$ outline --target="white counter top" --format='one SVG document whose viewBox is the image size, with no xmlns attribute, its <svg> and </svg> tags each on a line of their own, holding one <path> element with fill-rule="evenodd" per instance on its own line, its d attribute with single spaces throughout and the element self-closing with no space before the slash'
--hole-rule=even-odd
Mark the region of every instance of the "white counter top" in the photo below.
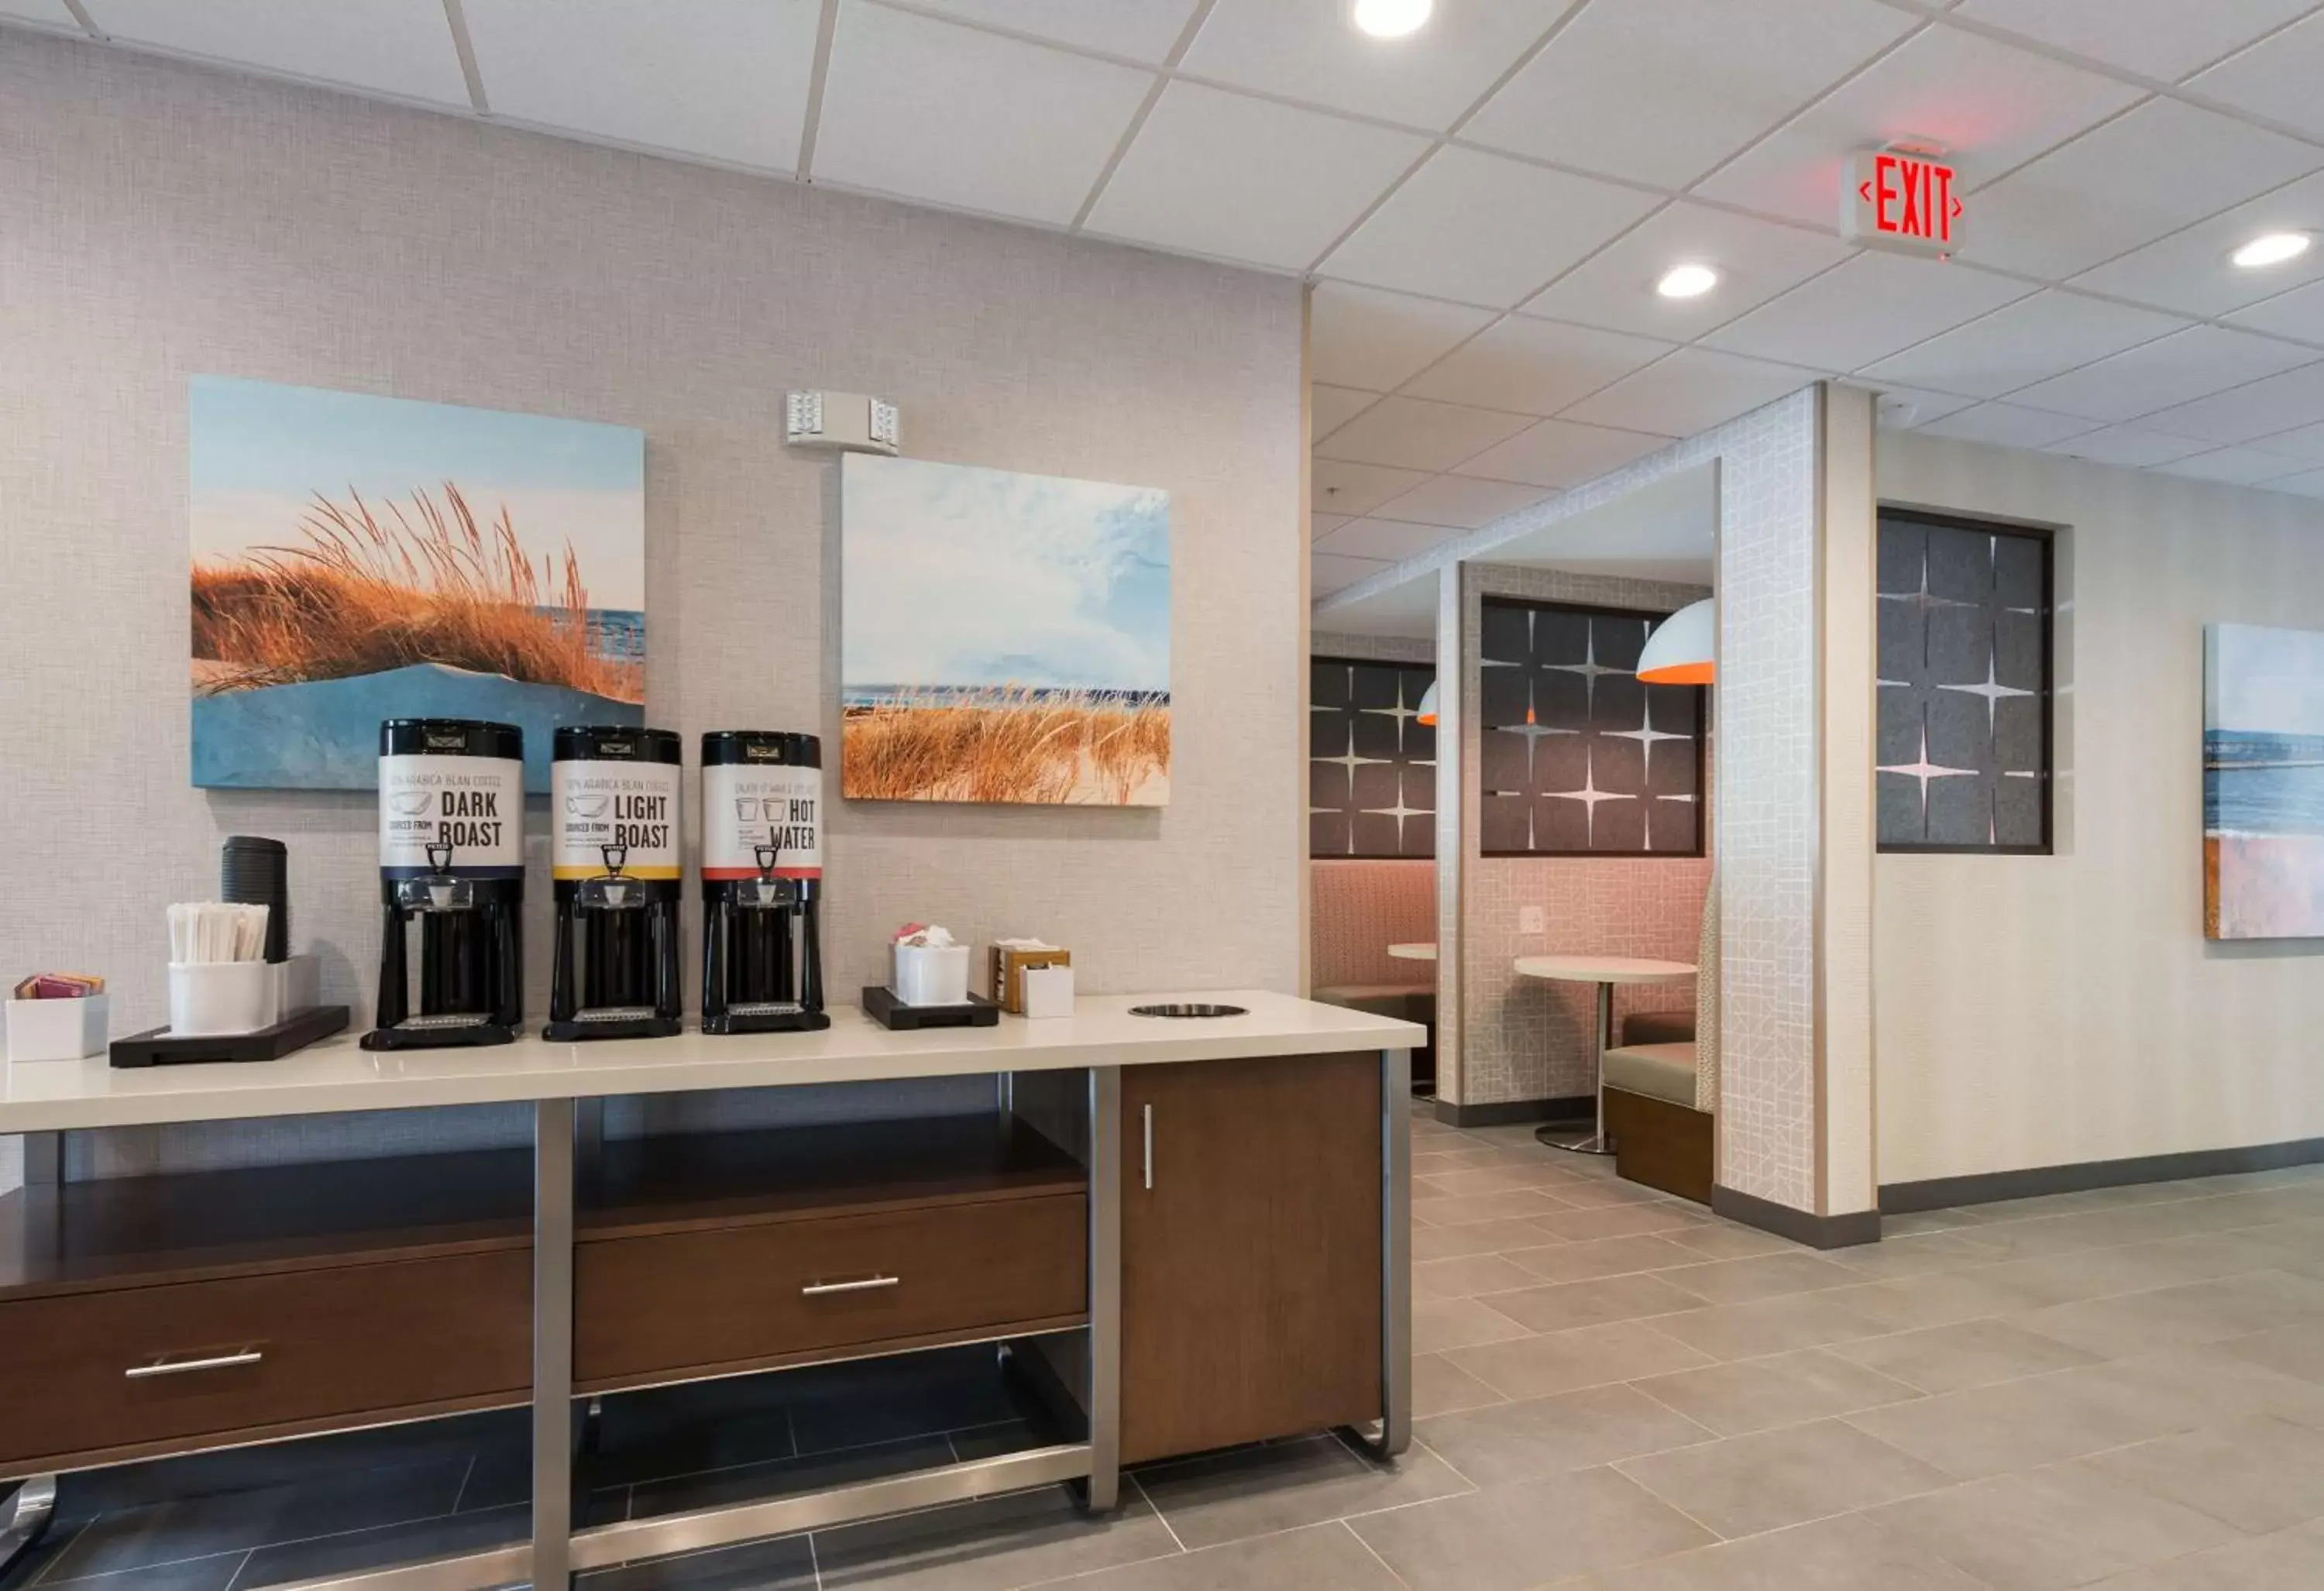
<svg viewBox="0 0 2324 1591">
<path fill-rule="evenodd" d="M 1230 990 L 1079 998 L 1074 1017 L 1031 1022 L 1004 1015 L 996 1027 L 889 1032 L 852 1007 L 831 1007 L 832 1027 L 818 1033 L 711 1036 L 693 1031 L 669 1038 L 551 1044 L 532 1035 L 506 1046 L 384 1053 L 364 1052 L 354 1029 L 278 1062 L 113 1069 L 103 1056 L 78 1062 L 9 1063 L 0 1072 L 0 1134 L 612 1095 L 900 1080 L 1010 1071 L 1049 1070 L 1416 1047 L 1426 1035 L 1417 1025 L 1261 991 Z M 1129 1016 L 1132 1005 L 1195 1000 L 1246 1006 L 1248 1016 L 1176 1021 Z"/>
</svg>

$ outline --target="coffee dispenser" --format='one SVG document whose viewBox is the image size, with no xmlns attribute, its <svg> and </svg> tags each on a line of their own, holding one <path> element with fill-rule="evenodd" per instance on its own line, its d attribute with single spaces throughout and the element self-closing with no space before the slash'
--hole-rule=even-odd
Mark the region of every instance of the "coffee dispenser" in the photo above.
<svg viewBox="0 0 2324 1591">
<path fill-rule="evenodd" d="M 703 1031 L 716 1034 L 825 1029 L 819 945 L 821 780 L 819 740 L 808 734 L 730 730 L 702 737 L 702 882 L 705 918 Z"/>
<path fill-rule="evenodd" d="M 551 768 L 552 871 L 556 931 L 549 1020 L 542 1033 L 550 1041 L 667 1036 L 680 1032 L 678 807 L 682 741 L 672 731 L 560 726 L 554 733 Z"/>
<path fill-rule="evenodd" d="M 521 915 L 522 890 L 523 765 L 521 731 L 510 724 L 449 719 L 393 719 L 382 723 L 378 799 L 383 929 L 375 1028 L 361 1041 L 365 1049 L 386 1050 L 507 1044 L 521 1025 Z M 413 1012 L 409 940 L 418 938 L 418 1010 Z"/>
</svg>

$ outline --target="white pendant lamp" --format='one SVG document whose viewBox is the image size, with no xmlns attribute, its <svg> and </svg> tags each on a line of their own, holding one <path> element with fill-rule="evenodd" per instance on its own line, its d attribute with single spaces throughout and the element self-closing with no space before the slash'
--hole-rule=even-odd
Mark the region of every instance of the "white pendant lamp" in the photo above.
<svg viewBox="0 0 2324 1591">
<path fill-rule="evenodd" d="M 1433 727 L 1437 723 L 1438 705 L 1436 684 L 1433 681 L 1427 687 L 1416 709 L 1416 717 L 1417 723 Z"/>
<path fill-rule="evenodd" d="M 1673 613 L 1650 635 L 1641 653 L 1636 676 L 1649 684 L 1708 685 L 1715 682 L 1715 599 L 1704 599 Z"/>
</svg>

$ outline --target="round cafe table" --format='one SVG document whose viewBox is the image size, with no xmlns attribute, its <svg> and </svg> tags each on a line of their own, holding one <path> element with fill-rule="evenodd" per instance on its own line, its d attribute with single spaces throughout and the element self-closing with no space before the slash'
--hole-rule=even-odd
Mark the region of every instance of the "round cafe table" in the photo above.
<svg viewBox="0 0 2324 1591">
<path fill-rule="evenodd" d="M 1536 1131 L 1536 1140 L 1549 1146 L 1582 1154 L 1610 1154 L 1615 1147 L 1604 1132 L 1603 1062 L 1606 1052 L 1613 1047 L 1612 993 L 1615 986 L 1624 984 L 1657 984 L 1682 981 L 1696 975 L 1694 964 L 1640 958 L 1582 955 L 1550 955 L 1517 958 L 1514 969 L 1519 976 L 1547 980 L 1596 983 L 1597 987 L 1596 1117 L 1594 1132 L 1582 1138 L 1565 1138 L 1547 1126 Z"/>
<path fill-rule="evenodd" d="M 1437 960 L 1437 945 L 1433 942 L 1394 943 L 1388 946 L 1388 954 L 1394 959 L 1433 962 Z"/>
</svg>

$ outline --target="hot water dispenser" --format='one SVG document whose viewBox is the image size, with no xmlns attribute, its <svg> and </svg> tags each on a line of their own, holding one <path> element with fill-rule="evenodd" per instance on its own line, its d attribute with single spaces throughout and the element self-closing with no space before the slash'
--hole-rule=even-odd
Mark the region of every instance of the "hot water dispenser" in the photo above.
<svg viewBox="0 0 2324 1591">
<path fill-rule="evenodd" d="M 678 914 L 681 889 L 678 838 L 681 740 L 674 731 L 652 729 L 560 726 L 554 733 L 551 768 L 552 870 L 556 928 L 549 1012 L 543 1036 L 552 1041 L 675 1035 L 681 1028 Z"/>
<path fill-rule="evenodd" d="M 367 1050 L 509 1044 L 521 1026 L 522 732 L 514 725 L 466 720 L 393 718 L 382 723 L 378 799 L 383 936 L 374 1029 L 361 1041 Z M 409 939 L 419 940 L 418 1009 L 413 1011 Z"/>
<path fill-rule="evenodd" d="M 705 919 L 703 1031 L 716 1034 L 824 1029 L 830 1025 L 823 1007 L 818 917 L 822 872 L 820 838 L 822 788 L 819 740 L 815 735 L 731 730 L 703 735 L 701 860 Z"/>
</svg>

